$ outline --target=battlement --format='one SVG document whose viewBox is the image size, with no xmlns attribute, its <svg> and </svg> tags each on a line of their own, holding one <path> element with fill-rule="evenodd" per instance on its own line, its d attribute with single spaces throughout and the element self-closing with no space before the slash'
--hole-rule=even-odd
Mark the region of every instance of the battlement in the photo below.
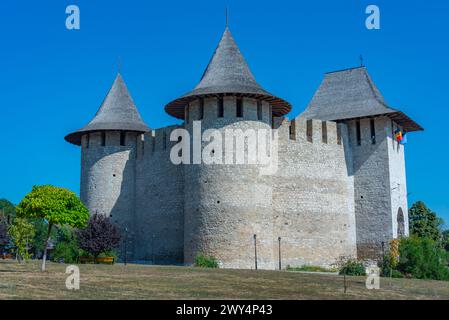
<svg viewBox="0 0 449 320">
<path fill-rule="evenodd" d="M 210 97 L 197 99 L 193 101 L 186 107 L 185 112 L 186 125 L 191 125 L 193 121 L 200 120 L 207 124 L 217 121 L 227 121 L 231 120 L 236 121 L 246 120 L 255 121 L 261 121 L 267 123 L 271 123 L 271 106 L 265 101 L 261 101 L 253 98 L 233 96 L 224 96 L 222 97 Z"/>
<path fill-rule="evenodd" d="M 343 124 L 332 121 L 324 121 L 312 119 L 306 119 L 301 117 L 297 117 L 292 120 L 284 117 L 275 117 L 273 123 L 273 128 L 278 130 L 279 139 L 284 142 L 293 143 L 307 143 L 335 145 L 342 145 L 342 131 Z"/>
<path fill-rule="evenodd" d="M 137 158 L 149 157 L 156 153 L 165 152 L 170 152 L 171 147 L 172 147 L 178 142 L 174 141 L 170 141 L 170 136 L 172 131 L 184 127 L 177 125 L 170 126 L 159 128 L 138 136 L 137 139 Z"/>
<path fill-rule="evenodd" d="M 94 148 L 98 151 L 98 148 L 119 147 L 123 147 L 123 149 L 135 148 L 137 142 L 135 137 L 139 135 L 135 132 L 119 131 L 95 131 L 93 132 L 89 132 L 81 136 L 81 143 L 83 150 L 88 151 L 86 150 Z"/>
</svg>

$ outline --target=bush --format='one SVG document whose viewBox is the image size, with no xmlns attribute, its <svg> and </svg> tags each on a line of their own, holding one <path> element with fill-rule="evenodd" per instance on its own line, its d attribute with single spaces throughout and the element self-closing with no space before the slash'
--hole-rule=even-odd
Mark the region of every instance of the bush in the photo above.
<svg viewBox="0 0 449 320">
<path fill-rule="evenodd" d="M 109 218 L 95 213 L 89 220 L 86 228 L 78 231 L 77 235 L 80 248 L 90 253 L 92 256 L 97 257 L 102 253 L 111 251 L 119 246 L 121 238 L 120 232 L 117 226 L 112 223 Z"/>
<path fill-rule="evenodd" d="M 399 247 L 399 261 L 395 269 L 403 274 L 411 275 L 411 277 L 421 279 L 449 280 L 448 253 L 437 244 L 436 242 L 429 238 L 410 237 L 401 239 Z"/>
<path fill-rule="evenodd" d="M 359 276 L 365 276 L 366 274 L 365 268 L 362 262 L 355 260 L 349 260 L 345 263 L 344 263 L 339 272 L 340 275 L 344 275 Z"/>
<path fill-rule="evenodd" d="M 195 259 L 195 265 L 196 267 L 213 268 L 218 268 L 218 262 L 215 257 L 209 256 L 207 256 L 201 253 L 202 254 L 198 254 Z"/>
<path fill-rule="evenodd" d="M 113 257 L 116 262 L 118 260 L 118 256 L 116 252 L 117 251 L 111 250 L 109 251 L 104 252 L 100 254 L 99 254 L 98 258 L 111 257 Z"/>
<path fill-rule="evenodd" d="M 335 269 L 331 269 L 319 266 L 308 265 L 304 265 L 299 267 L 293 267 L 288 265 L 286 269 L 288 271 L 298 271 L 317 272 L 334 272 L 339 271 Z"/>
</svg>

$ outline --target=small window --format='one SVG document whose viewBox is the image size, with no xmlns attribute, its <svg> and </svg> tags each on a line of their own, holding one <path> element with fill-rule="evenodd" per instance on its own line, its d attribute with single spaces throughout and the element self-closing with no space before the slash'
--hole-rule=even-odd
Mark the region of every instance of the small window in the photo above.
<svg viewBox="0 0 449 320">
<path fill-rule="evenodd" d="M 326 121 L 322 121 L 322 142 L 327 144 L 328 142 L 327 126 L 327 122 Z"/>
<path fill-rule="evenodd" d="M 152 146 L 151 150 L 153 154 L 155 152 L 156 144 L 156 140 L 153 136 L 151 139 L 151 148 Z"/>
<path fill-rule="evenodd" d="M 296 124 L 295 119 L 294 119 L 290 121 L 289 132 L 289 136 L 291 140 L 296 140 Z"/>
<path fill-rule="evenodd" d="M 103 130 L 101 133 L 101 146 L 105 146 L 106 134 Z"/>
<path fill-rule="evenodd" d="M 90 144 L 90 135 L 91 134 L 87 133 L 86 138 L 86 148 L 89 148 Z"/>
<path fill-rule="evenodd" d="M 356 135 L 357 145 L 361 146 L 361 125 L 359 120 L 357 120 L 356 123 Z"/>
<path fill-rule="evenodd" d="M 165 130 L 163 133 L 163 142 L 162 140 L 163 146 L 163 150 L 167 149 L 166 148 L 167 140 L 167 136 Z"/>
<path fill-rule="evenodd" d="M 307 120 L 306 127 L 306 129 L 307 141 L 312 142 L 313 142 L 313 125 L 312 120 Z"/>
<path fill-rule="evenodd" d="M 262 120 L 262 103 L 261 101 L 257 101 L 257 118 L 258 120 Z"/>
<path fill-rule="evenodd" d="M 243 102 L 242 98 L 238 98 L 237 100 L 236 109 L 236 116 L 240 118 L 243 117 Z"/>
<path fill-rule="evenodd" d="M 375 125 L 375 121 L 374 119 L 370 119 L 370 126 L 371 138 L 371 142 L 372 144 L 376 144 L 376 138 Z"/>
<path fill-rule="evenodd" d="M 270 104 L 269 109 L 269 116 L 271 124 L 271 126 L 274 130 L 274 118 L 272 112 L 272 107 Z"/>
<path fill-rule="evenodd" d="M 120 146 L 125 146 L 126 144 L 126 132 L 124 131 L 120 131 Z"/>
<path fill-rule="evenodd" d="M 224 114 L 224 105 L 223 98 L 218 98 L 217 102 L 218 104 L 218 118 L 223 118 Z"/>
<path fill-rule="evenodd" d="M 142 157 L 145 153 L 145 138 L 143 134 L 138 138 L 140 139 L 141 147 L 141 151 Z"/>
<path fill-rule="evenodd" d="M 199 115 L 198 119 L 201 120 L 203 119 L 204 113 L 204 99 L 200 98 L 202 99 L 199 99 Z"/>
</svg>

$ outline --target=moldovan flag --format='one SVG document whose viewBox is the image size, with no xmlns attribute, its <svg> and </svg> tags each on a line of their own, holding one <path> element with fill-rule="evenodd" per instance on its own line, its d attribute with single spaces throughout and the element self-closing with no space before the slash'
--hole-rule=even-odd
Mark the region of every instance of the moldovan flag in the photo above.
<svg viewBox="0 0 449 320">
<path fill-rule="evenodd" d="M 402 133 L 401 131 L 397 130 L 395 133 L 395 137 L 397 141 L 397 142 L 401 142 L 402 138 L 403 138 Z"/>
</svg>

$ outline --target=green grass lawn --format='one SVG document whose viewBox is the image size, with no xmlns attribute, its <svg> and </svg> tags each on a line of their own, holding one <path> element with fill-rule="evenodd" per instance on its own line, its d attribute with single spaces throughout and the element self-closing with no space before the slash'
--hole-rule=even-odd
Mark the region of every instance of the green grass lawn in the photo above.
<svg viewBox="0 0 449 320">
<path fill-rule="evenodd" d="M 343 276 L 320 274 L 309 274 L 286 271 L 262 271 L 219 269 L 207 269 L 188 267 L 129 265 L 118 264 L 114 265 L 80 265 L 81 281 L 79 291 L 70 291 L 65 288 L 65 269 L 67 265 L 52 263 L 48 263 L 48 270 L 43 273 L 39 271 L 40 262 L 32 261 L 20 266 L 14 261 L 0 260 L 0 299 L 449 299 L 449 282 L 405 279 L 381 279 L 381 290 L 366 290 L 364 277 L 347 277 L 348 290 L 344 295 Z"/>
</svg>

